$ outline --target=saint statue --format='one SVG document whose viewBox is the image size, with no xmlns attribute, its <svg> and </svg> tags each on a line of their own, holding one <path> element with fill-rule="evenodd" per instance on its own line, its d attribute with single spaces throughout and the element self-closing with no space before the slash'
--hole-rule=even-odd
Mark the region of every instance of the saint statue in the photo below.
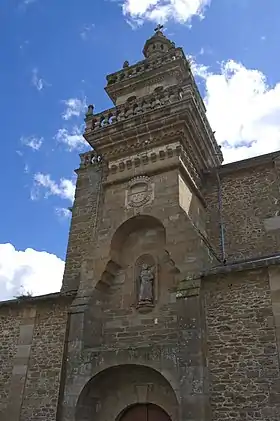
<svg viewBox="0 0 280 421">
<path fill-rule="evenodd" d="M 141 267 L 140 275 L 139 276 L 140 280 L 139 297 L 139 303 L 145 303 L 147 302 L 152 303 L 153 301 L 153 291 L 154 275 L 153 268 L 148 266 L 148 264 L 144 263 Z"/>
</svg>

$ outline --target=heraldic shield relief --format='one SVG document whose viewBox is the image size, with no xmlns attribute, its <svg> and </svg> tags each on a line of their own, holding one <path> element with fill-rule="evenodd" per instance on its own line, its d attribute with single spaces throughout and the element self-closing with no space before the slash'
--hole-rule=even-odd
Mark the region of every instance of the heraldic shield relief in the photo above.
<svg viewBox="0 0 280 421">
<path fill-rule="evenodd" d="M 129 208 L 136 208 L 141 207 L 149 203 L 153 200 L 153 186 L 151 182 L 149 177 L 145 176 L 139 176 L 133 178 L 129 183 L 129 187 L 126 193 L 126 206 Z"/>
</svg>

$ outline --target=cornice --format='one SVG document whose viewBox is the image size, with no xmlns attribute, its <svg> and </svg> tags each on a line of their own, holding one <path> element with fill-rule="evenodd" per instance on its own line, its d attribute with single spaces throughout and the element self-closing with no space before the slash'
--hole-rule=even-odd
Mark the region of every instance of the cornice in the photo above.
<svg viewBox="0 0 280 421">
<path fill-rule="evenodd" d="M 104 186 L 121 183 L 132 178 L 132 176 L 152 175 L 174 169 L 178 168 L 182 176 L 187 182 L 190 187 L 201 201 L 204 207 L 206 206 L 204 198 L 200 189 L 202 182 L 201 177 L 184 148 L 181 141 L 176 141 L 167 145 L 163 145 L 149 150 L 129 157 L 125 157 L 109 161 L 107 161 L 106 174 L 102 183 Z M 96 161 L 92 157 L 94 153 L 91 151 L 86 154 L 81 154 L 81 169 L 85 169 L 93 165 L 96 165 Z M 183 133 L 178 132 L 177 136 Z"/>
<path fill-rule="evenodd" d="M 131 158 L 127 158 L 110 161 L 108 165 L 108 175 L 112 174 L 116 174 L 118 172 L 122 172 L 126 170 L 130 170 L 130 169 L 139 167 L 141 165 L 146 165 L 150 163 L 152 164 L 158 161 L 165 160 L 174 156 L 179 156 L 181 152 L 181 147 L 179 142 L 175 142 L 164 146 L 155 148 L 154 147 L 146 152 L 139 153 L 138 155 L 135 155 Z"/>
<path fill-rule="evenodd" d="M 221 150 L 218 146 L 213 133 L 200 102 L 192 85 L 175 88 L 170 88 L 156 95 L 152 94 L 141 99 L 136 100 L 124 106 L 120 106 L 92 116 L 86 119 L 86 130 L 84 136 L 91 146 L 101 154 L 111 155 L 123 145 L 123 153 L 126 148 L 130 149 L 129 143 L 129 138 L 134 138 L 134 143 L 138 143 L 140 138 L 145 134 L 150 138 L 149 133 L 155 129 L 173 125 L 180 120 L 185 121 L 192 131 L 191 135 L 193 138 L 192 142 L 195 155 L 197 155 L 199 167 L 205 169 L 219 166 L 222 158 Z"/>
<path fill-rule="evenodd" d="M 221 178 L 229 175 L 233 175 L 239 172 L 251 171 L 255 169 L 263 167 L 264 168 L 273 167 L 280 158 L 280 150 L 274 152 L 253 157 L 223 165 L 217 167 L 206 171 L 204 173 L 206 177 L 216 177 L 218 172 Z"/>
<path fill-rule="evenodd" d="M 272 256 L 267 256 L 258 258 L 254 258 L 246 260 L 240 262 L 238 261 L 215 267 L 208 270 L 202 273 L 201 276 L 205 278 L 213 276 L 224 275 L 224 276 L 232 273 L 239 272 L 257 270 L 264 268 L 267 268 L 271 266 L 280 265 L 280 255 L 274 255 Z"/>
</svg>

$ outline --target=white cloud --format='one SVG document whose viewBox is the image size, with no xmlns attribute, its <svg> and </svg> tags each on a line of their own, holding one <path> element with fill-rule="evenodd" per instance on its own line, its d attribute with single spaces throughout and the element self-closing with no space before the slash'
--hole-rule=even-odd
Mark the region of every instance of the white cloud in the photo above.
<svg viewBox="0 0 280 421">
<path fill-rule="evenodd" d="M 188 55 L 187 58 L 191 66 L 192 72 L 195 77 L 198 77 L 204 79 L 208 79 L 206 78 L 210 75 L 209 68 L 209 67 L 200 63 L 197 62 L 194 56 Z"/>
<path fill-rule="evenodd" d="M 247 69 L 243 64 L 230 60 L 221 65 L 220 73 L 215 74 L 210 72 L 206 66 L 195 64 L 194 73 L 205 80 L 206 94 L 205 101 L 207 109 L 207 115 L 218 143 L 223 145 L 223 151 L 225 163 L 239 160 L 275 151 L 280 149 L 280 82 L 273 86 L 269 86 L 265 76 L 261 71 L 254 69 Z"/>
<path fill-rule="evenodd" d="M 12 244 L 0 244 L 0 300 L 5 300 L 12 299 L 16 296 L 23 294 L 42 295 L 54 292 L 59 291 L 61 286 L 64 269 L 64 262 L 55 255 L 45 252 L 40 252 L 29 248 L 24 251 L 16 250 Z"/>
<path fill-rule="evenodd" d="M 69 208 L 56 208 L 55 211 L 58 216 L 62 219 L 67 219 L 71 217 L 71 210 L 70 212 Z"/>
<path fill-rule="evenodd" d="M 35 67 L 32 71 L 32 79 L 31 81 L 33 86 L 39 91 L 40 91 L 44 88 L 51 85 L 45 81 L 45 80 L 38 76 L 38 69 L 36 68 Z"/>
<path fill-rule="evenodd" d="M 22 136 L 20 139 L 21 143 L 29 147 L 35 151 L 38 151 L 41 147 L 43 143 L 44 140 L 43 137 L 38 138 L 40 137 L 32 136 L 26 137 Z"/>
<path fill-rule="evenodd" d="M 146 20 L 163 23 L 170 19 L 172 19 L 178 22 L 183 23 L 189 22 L 193 16 L 198 16 L 202 18 L 205 8 L 211 4 L 211 0 L 138 0 L 125 0 L 123 3 L 123 14 L 139 24 Z"/>
<path fill-rule="evenodd" d="M 62 117 L 64 120 L 68 120 L 73 117 L 73 116 L 78 117 L 86 111 L 87 107 L 86 101 L 86 97 L 85 96 L 82 100 L 77 98 L 71 98 L 62 101 L 66 106 L 66 110 L 63 112 Z"/>
<path fill-rule="evenodd" d="M 51 179 L 49 174 L 36 173 L 34 176 L 34 185 L 31 194 L 31 199 L 34 200 L 38 199 L 41 189 L 45 189 L 45 199 L 52 195 L 57 196 L 63 199 L 69 200 L 69 201 L 73 202 L 75 193 L 75 184 L 73 180 L 63 178 L 62 177 L 58 183 Z"/>
<path fill-rule="evenodd" d="M 81 38 L 85 41 L 90 37 L 90 35 L 95 27 L 95 24 L 91 23 L 93 24 L 85 24 L 83 27 L 82 31 L 80 33 Z"/>
<path fill-rule="evenodd" d="M 26 49 L 29 44 L 29 42 L 30 41 L 26 40 L 22 42 L 19 47 L 22 53 L 23 53 L 25 49 Z"/>
<path fill-rule="evenodd" d="M 70 151 L 75 150 L 82 150 L 87 144 L 82 134 L 83 133 L 82 128 L 78 127 L 79 126 L 74 126 L 70 132 L 68 129 L 64 128 L 59 129 L 55 136 L 54 137 L 57 141 L 66 145 Z"/>
</svg>

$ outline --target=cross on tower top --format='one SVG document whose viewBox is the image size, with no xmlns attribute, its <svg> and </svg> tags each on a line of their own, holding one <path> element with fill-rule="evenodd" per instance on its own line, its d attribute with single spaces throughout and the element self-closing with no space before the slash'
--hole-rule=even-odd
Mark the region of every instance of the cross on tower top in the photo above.
<svg viewBox="0 0 280 421">
<path fill-rule="evenodd" d="M 155 27 L 154 31 L 157 32 L 161 31 L 164 27 L 163 25 L 159 24 L 158 24 L 156 28 Z"/>
</svg>

